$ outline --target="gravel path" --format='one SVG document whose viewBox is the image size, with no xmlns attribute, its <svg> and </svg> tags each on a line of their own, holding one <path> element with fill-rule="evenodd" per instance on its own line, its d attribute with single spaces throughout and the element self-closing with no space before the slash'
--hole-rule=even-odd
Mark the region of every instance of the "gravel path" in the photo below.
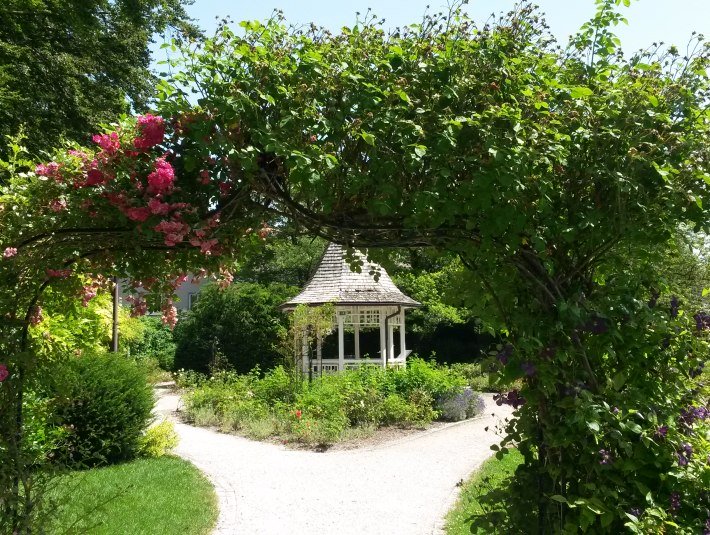
<svg viewBox="0 0 710 535">
<path fill-rule="evenodd" d="M 443 518 L 458 496 L 457 482 L 466 478 L 491 454 L 490 445 L 498 441 L 495 428 L 511 412 L 509 407 L 497 407 L 485 393 L 486 409 L 482 417 L 410 435 L 402 439 L 363 449 L 317 452 L 289 449 L 275 444 L 258 442 L 180 423 L 174 416 L 180 401 L 178 395 L 160 389 L 156 411 L 173 419 L 181 441 L 175 453 L 192 462 L 211 479 L 219 496 L 220 514 L 215 534 L 362 535 L 425 535 L 442 533 Z"/>
</svg>

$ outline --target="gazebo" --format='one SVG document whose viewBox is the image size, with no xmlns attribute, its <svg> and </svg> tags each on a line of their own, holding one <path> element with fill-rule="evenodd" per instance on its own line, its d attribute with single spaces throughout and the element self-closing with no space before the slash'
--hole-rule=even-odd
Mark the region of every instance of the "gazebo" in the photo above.
<svg viewBox="0 0 710 535">
<path fill-rule="evenodd" d="M 313 276 L 298 295 L 280 306 L 290 312 L 300 305 L 312 307 L 331 304 L 335 307 L 334 331 L 337 327 L 338 347 L 337 357 L 323 354 L 323 341 L 319 335 L 316 342 L 316 359 L 309 358 L 306 332 L 303 336 L 302 352 L 303 372 L 321 374 L 356 368 L 364 364 L 372 364 L 384 367 L 405 365 L 407 356 L 412 352 L 406 349 L 405 334 L 405 309 L 421 306 L 418 302 L 402 293 L 381 266 L 371 262 L 359 251 L 353 252 L 362 265 L 359 272 L 351 270 L 342 245 L 329 244 Z M 361 354 L 361 330 L 379 328 L 379 353 L 374 357 Z M 353 348 L 346 348 L 345 336 L 346 330 L 353 332 Z M 398 335 L 398 348 L 395 348 L 395 328 Z"/>
</svg>

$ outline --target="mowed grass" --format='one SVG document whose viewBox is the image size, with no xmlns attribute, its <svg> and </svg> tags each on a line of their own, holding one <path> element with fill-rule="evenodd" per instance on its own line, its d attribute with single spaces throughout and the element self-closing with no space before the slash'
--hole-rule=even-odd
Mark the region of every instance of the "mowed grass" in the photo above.
<svg viewBox="0 0 710 535">
<path fill-rule="evenodd" d="M 511 450 L 509 454 L 505 455 L 502 460 L 493 457 L 487 460 L 471 477 L 463 486 L 459 499 L 453 509 L 447 514 L 446 523 L 446 535 L 470 535 L 471 533 L 485 535 L 492 533 L 488 528 L 471 527 L 472 521 L 475 517 L 479 517 L 488 513 L 482 506 L 480 499 L 484 494 L 497 493 L 505 494 L 507 488 L 504 481 L 514 474 L 516 468 L 524 461 L 522 455 L 516 450 Z"/>
<path fill-rule="evenodd" d="M 120 465 L 75 472 L 61 477 L 51 492 L 51 498 L 56 501 L 58 507 L 49 532 L 70 534 L 87 533 L 94 535 L 150 535 L 188 535 L 207 534 L 214 525 L 218 514 L 217 500 L 212 485 L 193 465 L 179 458 L 168 456 L 159 458 L 141 459 Z"/>
</svg>

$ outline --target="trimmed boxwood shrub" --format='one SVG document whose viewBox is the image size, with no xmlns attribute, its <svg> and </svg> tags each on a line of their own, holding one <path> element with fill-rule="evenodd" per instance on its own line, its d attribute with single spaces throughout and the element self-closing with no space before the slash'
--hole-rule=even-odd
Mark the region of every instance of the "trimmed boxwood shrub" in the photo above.
<svg viewBox="0 0 710 535">
<path fill-rule="evenodd" d="M 56 451 L 55 458 L 71 466 L 91 466 L 116 463 L 134 458 L 140 449 L 142 436 L 150 422 L 154 399 L 144 371 L 132 361 L 120 356 L 101 354 L 88 354 L 78 358 L 72 358 L 61 364 L 56 376 L 55 413 L 58 423 L 67 431 L 63 443 Z"/>
</svg>

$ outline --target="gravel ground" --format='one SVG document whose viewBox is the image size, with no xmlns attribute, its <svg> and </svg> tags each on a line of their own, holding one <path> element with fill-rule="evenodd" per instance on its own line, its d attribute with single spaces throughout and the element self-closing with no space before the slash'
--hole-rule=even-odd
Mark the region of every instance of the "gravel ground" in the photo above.
<svg viewBox="0 0 710 535">
<path fill-rule="evenodd" d="M 288 449 L 280 445 L 255 441 L 180 423 L 175 414 L 180 402 L 178 394 L 159 388 L 156 411 L 172 419 L 180 438 L 177 454 L 191 461 L 211 479 L 219 496 L 220 514 L 215 534 L 344 535 L 426 535 L 443 533 L 443 517 L 456 500 L 459 482 L 466 479 L 491 453 L 490 446 L 498 441 L 496 428 L 511 412 L 509 407 L 498 407 L 492 401 L 492 395 L 484 394 L 487 409 L 482 417 L 411 434 L 403 438 L 358 449 L 318 452 Z"/>
</svg>

